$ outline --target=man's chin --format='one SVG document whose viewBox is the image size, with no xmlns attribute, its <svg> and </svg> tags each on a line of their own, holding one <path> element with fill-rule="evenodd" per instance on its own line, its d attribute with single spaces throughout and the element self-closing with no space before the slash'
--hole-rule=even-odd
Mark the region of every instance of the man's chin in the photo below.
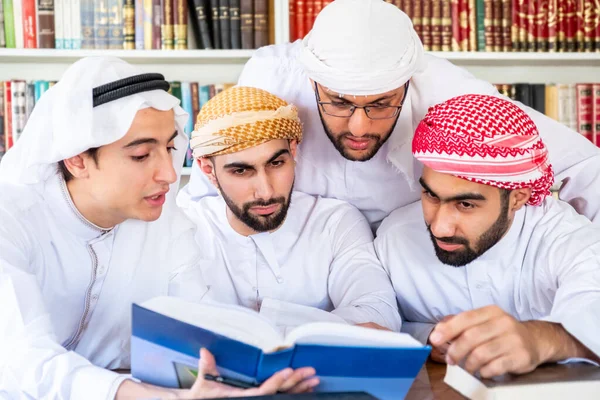
<svg viewBox="0 0 600 400">
<path fill-rule="evenodd" d="M 369 148 L 362 150 L 355 150 L 344 146 L 340 154 L 346 159 L 350 161 L 354 161 L 361 162 L 368 161 L 373 158 L 376 153 L 375 149 Z"/>
</svg>

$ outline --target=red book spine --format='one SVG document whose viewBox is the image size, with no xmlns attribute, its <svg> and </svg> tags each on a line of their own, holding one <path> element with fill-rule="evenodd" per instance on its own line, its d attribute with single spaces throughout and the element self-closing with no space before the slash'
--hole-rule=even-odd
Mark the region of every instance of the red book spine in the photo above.
<svg viewBox="0 0 600 400">
<path fill-rule="evenodd" d="M 460 51 L 469 51 L 469 35 L 468 0 L 459 0 L 459 11 L 460 33 Z"/>
<path fill-rule="evenodd" d="M 24 48 L 37 48 L 37 43 L 36 4 L 36 0 L 22 0 L 22 21 L 23 30 Z M 21 0 L 15 0 L 20 2 Z"/>
<path fill-rule="evenodd" d="M 567 21 L 566 18 L 566 9 L 567 5 L 565 0 L 557 0 L 557 48 L 559 52 L 563 52 L 567 51 L 566 30 Z"/>
<path fill-rule="evenodd" d="M 7 151 L 13 146 L 13 142 L 12 111 L 12 100 L 11 81 L 4 81 L 4 121 L 5 151 Z"/>
<path fill-rule="evenodd" d="M 511 5 L 512 16 L 511 32 L 512 50 L 517 51 L 521 50 L 521 45 L 519 32 L 520 28 L 521 20 L 519 10 L 519 0 L 512 0 Z"/>
<path fill-rule="evenodd" d="M 536 51 L 537 45 L 537 28 L 535 24 L 536 20 L 537 0 L 528 0 L 527 5 L 527 18 L 526 22 L 527 42 L 527 51 Z"/>
<path fill-rule="evenodd" d="M 431 21 L 432 11 L 432 0 L 422 0 L 422 17 L 421 21 L 422 31 L 422 39 L 425 51 L 431 51 L 432 49 Z"/>
<path fill-rule="evenodd" d="M 290 0 L 289 3 L 289 38 L 290 42 L 292 42 L 299 38 L 296 37 L 296 1 L 294 0 Z"/>
<path fill-rule="evenodd" d="M 502 35 L 501 33 L 502 40 L 501 40 L 503 52 L 508 52 L 512 50 L 512 46 L 511 27 L 512 23 L 511 21 L 512 13 L 511 0 L 501 0 L 502 8 L 501 27 Z"/>
<path fill-rule="evenodd" d="M 572 52 L 577 50 L 576 44 L 577 18 L 576 14 L 577 6 L 575 0 L 562 0 L 566 2 L 565 8 L 565 12 L 566 26 L 565 30 L 566 46 L 566 51 Z"/>
<path fill-rule="evenodd" d="M 306 16 L 305 0 L 296 0 L 296 38 L 301 40 L 305 36 L 308 31 L 305 26 L 305 14 Z"/>
<path fill-rule="evenodd" d="M 548 52 L 556 52 L 558 49 L 557 25 L 558 19 L 558 4 L 559 0 L 549 0 L 548 7 L 548 15 L 547 19 L 548 31 Z"/>
<path fill-rule="evenodd" d="M 576 22 L 575 51 L 580 52 L 584 51 L 584 40 L 585 34 L 584 36 L 585 18 L 585 4 L 586 4 L 585 0 L 576 0 L 576 12 L 575 18 Z"/>
<path fill-rule="evenodd" d="M 599 22 L 600 15 L 598 15 L 600 9 L 595 7 L 600 7 L 600 3 L 596 1 L 586 0 L 584 4 L 583 27 L 583 51 L 588 52 L 594 51 L 596 29 Z"/>
<path fill-rule="evenodd" d="M 528 47 L 527 30 L 527 21 L 529 4 L 528 0 L 513 0 L 518 2 L 518 10 L 520 16 L 519 21 L 519 33 L 520 51 L 526 51 Z"/>
<path fill-rule="evenodd" d="M 452 46 L 451 44 L 452 51 L 460 51 L 461 36 L 460 35 L 461 32 L 460 25 L 459 0 L 451 0 L 451 8 L 452 30 Z"/>
<path fill-rule="evenodd" d="M 594 143 L 600 147 L 600 83 L 592 84 L 592 88 L 593 94 L 592 92 L 593 110 L 593 129 Z"/>
<path fill-rule="evenodd" d="M 422 17 L 423 13 L 422 0 L 413 0 L 413 16 L 412 20 L 414 28 L 419 37 L 424 45 L 423 36 Z"/>
<path fill-rule="evenodd" d="M 548 42 L 549 30 L 548 26 L 549 6 L 550 0 L 537 0 L 538 5 L 537 13 L 534 15 L 533 22 L 536 28 L 536 40 L 537 46 L 536 50 L 539 52 L 548 52 Z"/>
<path fill-rule="evenodd" d="M 593 105 L 592 84 L 577 84 L 576 87 L 577 120 L 577 129 L 579 133 L 585 136 L 591 141 L 593 141 L 592 133 L 593 113 Z"/>
<path fill-rule="evenodd" d="M 431 4 L 432 4 L 431 32 L 432 42 L 432 51 L 442 51 L 442 0 L 432 0 Z"/>
<path fill-rule="evenodd" d="M 321 11 L 323 7 L 323 1 L 321 0 L 314 0 L 314 10 L 315 20 Z M 314 21 L 313 19 L 313 23 L 314 25 Z"/>
<path fill-rule="evenodd" d="M 411 0 L 404 0 L 401 8 L 404 13 L 412 20 L 413 14 L 413 1 Z"/>
<path fill-rule="evenodd" d="M 304 28 L 306 33 L 308 33 L 312 28 L 313 23 L 315 18 L 314 9 L 314 0 L 304 0 L 305 2 L 305 23 Z"/>
</svg>

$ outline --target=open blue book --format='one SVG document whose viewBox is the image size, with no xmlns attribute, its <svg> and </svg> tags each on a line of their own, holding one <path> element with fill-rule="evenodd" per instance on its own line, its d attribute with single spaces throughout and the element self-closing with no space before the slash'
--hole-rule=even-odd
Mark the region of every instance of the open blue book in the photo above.
<svg viewBox="0 0 600 400">
<path fill-rule="evenodd" d="M 157 297 L 141 304 L 133 304 L 131 355 L 131 374 L 142 381 L 166 387 L 190 387 L 196 378 L 199 353 L 200 348 L 205 347 L 214 354 L 221 375 L 251 383 L 261 383 L 274 373 L 285 368 L 314 367 L 321 382 L 315 391 L 332 392 L 365 391 L 380 399 L 403 399 L 430 352 L 430 347 L 421 344 L 409 335 L 329 322 L 318 322 L 305 324 L 291 330 L 285 336 L 265 318 L 252 310 L 238 306 L 190 303 L 182 299 L 167 297 Z"/>
</svg>

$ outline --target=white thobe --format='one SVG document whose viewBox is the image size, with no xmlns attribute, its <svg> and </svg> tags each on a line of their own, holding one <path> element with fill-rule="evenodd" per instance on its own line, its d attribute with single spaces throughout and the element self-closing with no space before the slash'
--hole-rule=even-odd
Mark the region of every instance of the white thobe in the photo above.
<svg viewBox="0 0 600 400">
<path fill-rule="evenodd" d="M 447 266 L 438 260 L 424 221 L 420 202 L 394 211 L 380 226 L 375 243 L 376 250 L 381 261 L 390 274 L 404 321 L 403 329 L 425 343 L 433 326 L 445 316 L 494 304 L 519 320 L 543 320 L 559 323 L 571 334 L 596 354 L 600 354 L 600 228 L 573 210 L 568 204 L 548 197 L 541 206 L 526 206 L 517 212 L 509 230 L 499 242 L 474 261 L 463 267 Z"/>
<path fill-rule="evenodd" d="M 44 182 L 34 185 L 0 184 L 0 398 L 112 399 L 125 376 L 108 370 L 130 367 L 131 304 L 159 295 L 176 294 L 184 282 L 177 279 L 177 274 L 197 261 L 200 254 L 193 238 L 193 224 L 174 206 L 162 217 L 169 218 L 164 230 L 147 229 L 152 223 L 137 221 L 132 223 L 139 235 L 133 238 L 127 226 L 119 225 L 110 230 L 102 230 L 87 221 L 75 208 L 62 177 L 57 175 Z M 198 281 L 191 283 L 202 294 L 207 289 Z"/>
<path fill-rule="evenodd" d="M 319 116 L 313 88 L 301 65 L 296 59 L 301 47 L 298 41 L 291 44 L 270 46 L 259 49 L 246 65 L 238 81 L 239 85 L 258 87 L 272 93 L 297 106 L 304 129 L 304 137 L 298 152 L 295 187 L 298 191 L 346 201 L 358 208 L 363 213 L 374 228 L 394 209 L 416 202 L 420 196 L 420 187 L 418 183 L 422 168 L 412 157 L 411 144 L 415 129 L 430 107 L 456 96 L 471 93 L 500 96 L 492 84 L 475 78 L 465 70 L 452 64 L 446 60 L 430 55 L 425 56 L 425 69 L 411 78 L 409 91 L 396 126 L 390 138 L 371 160 L 364 162 L 348 161 L 340 155 L 326 135 Z M 595 220 L 600 208 L 600 151 L 581 135 L 529 108 L 517 103 L 535 122 L 549 150 L 551 163 L 557 176 L 557 181 L 567 178 L 560 194 L 561 199 L 569 202 L 581 213 Z M 213 187 L 194 164 L 190 182 L 183 190 L 194 199 L 216 194 Z"/>
<path fill-rule="evenodd" d="M 398 332 L 401 324 L 394 293 L 389 278 L 375 255 L 371 230 L 365 218 L 357 209 L 342 201 L 321 198 L 294 191 L 285 221 L 281 227 L 271 233 L 267 232 L 244 236 L 233 230 L 226 216 L 226 205 L 222 197 L 206 197 L 186 208 L 186 213 L 197 225 L 196 240 L 203 250 L 203 260 L 195 272 L 190 268 L 187 273 L 188 279 L 193 281 L 203 276 L 214 300 L 224 303 L 240 305 L 259 311 L 263 300 L 270 299 L 312 307 L 331 312 L 351 324 L 373 322 Z M 273 323 L 278 324 L 276 313 L 270 315 Z"/>
</svg>

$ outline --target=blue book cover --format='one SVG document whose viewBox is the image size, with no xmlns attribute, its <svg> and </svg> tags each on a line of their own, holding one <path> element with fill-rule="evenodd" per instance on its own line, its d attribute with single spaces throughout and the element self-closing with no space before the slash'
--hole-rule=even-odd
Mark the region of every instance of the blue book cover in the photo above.
<svg viewBox="0 0 600 400">
<path fill-rule="evenodd" d="M 251 383 L 261 383 L 274 373 L 285 368 L 314 367 L 320 380 L 316 392 L 366 392 L 380 399 L 403 399 L 430 353 L 430 347 L 422 345 L 408 335 L 326 322 L 309 323 L 296 328 L 284 336 L 264 318 L 254 311 L 236 306 L 192 304 L 176 298 L 160 297 L 132 307 L 131 371 L 133 376 L 145 382 L 165 387 L 189 387 L 195 381 L 200 348 L 207 348 L 215 357 L 221 375 Z"/>
</svg>

